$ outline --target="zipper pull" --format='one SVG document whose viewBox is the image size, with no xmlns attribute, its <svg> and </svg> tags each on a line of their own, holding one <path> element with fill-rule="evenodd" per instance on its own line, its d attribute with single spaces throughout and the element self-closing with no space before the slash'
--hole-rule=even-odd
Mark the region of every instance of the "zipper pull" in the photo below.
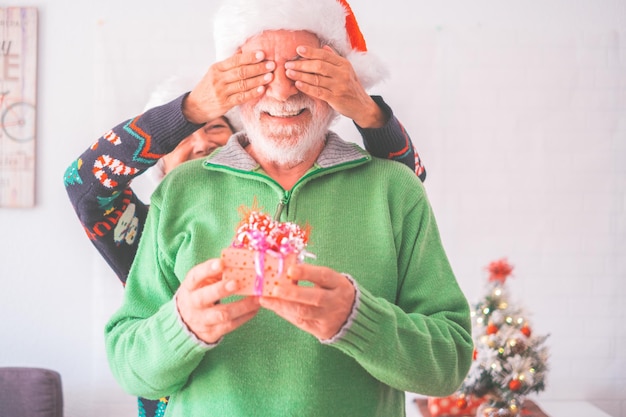
<svg viewBox="0 0 626 417">
<path fill-rule="evenodd" d="M 290 193 L 286 190 L 285 193 L 283 197 L 279 202 L 276 211 L 274 215 L 274 220 L 278 222 L 280 222 L 280 218 L 282 214 L 283 210 L 287 205 L 289 201 Z"/>
</svg>

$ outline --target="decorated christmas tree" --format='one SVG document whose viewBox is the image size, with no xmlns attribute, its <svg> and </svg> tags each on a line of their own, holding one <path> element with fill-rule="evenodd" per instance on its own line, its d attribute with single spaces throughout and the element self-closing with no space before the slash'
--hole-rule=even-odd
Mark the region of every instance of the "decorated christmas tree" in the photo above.
<svg viewBox="0 0 626 417">
<path fill-rule="evenodd" d="M 507 278 L 511 276 L 513 268 L 504 258 L 489 264 L 487 268 L 489 275 L 485 297 L 472 307 L 473 337 L 475 346 L 474 361 L 459 391 L 460 403 L 469 396 L 481 397 L 486 400 L 482 415 L 486 417 L 496 416 L 501 417 L 520 415 L 521 406 L 526 396 L 532 393 L 539 393 L 545 389 L 545 380 L 547 371 L 548 349 L 545 343 L 548 335 L 535 335 L 527 315 L 523 308 L 510 302 L 506 285 Z"/>
<path fill-rule="evenodd" d="M 428 409 L 433 417 L 455 416 L 502 417 L 513 417 L 522 415 L 522 405 L 527 395 L 544 391 L 547 370 L 548 350 L 545 344 L 547 337 L 535 335 L 527 315 L 523 309 L 509 300 L 506 284 L 507 279 L 512 275 L 513 268 L 505 258 L 489 263 L 487 270 L 489 274 L 485 296 L 472 306 L 472 334 L 475 347 L 473 363 L 467 376 L 458 391 L 451 396 L 443 398 L 432 397 L 428 399 Z"/>
</svg>

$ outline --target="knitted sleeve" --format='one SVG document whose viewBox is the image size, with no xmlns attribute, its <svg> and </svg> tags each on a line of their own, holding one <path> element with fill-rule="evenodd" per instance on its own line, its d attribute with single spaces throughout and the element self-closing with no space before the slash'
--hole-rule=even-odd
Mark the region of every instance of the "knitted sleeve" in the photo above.
<svg viewBox="0 0 626 417">
<path fill-rule="evenodd" d="M 131 269 L 125 291 L 123 305 L 111 318 L 105 328 L 105 342 L 109 364 L 113 374 L 118 382 L 128 393 L 142 397 L 154 399 L 170 395 L 180 390 L 206 353 L 213 345 L 204 344 L 193 338 L 179 316 L 175 301 L 175 294 L 181 283 L 174 272 L 174 265 L 159 259 L 159 252 L 163 250 L 159 245 L 161 209 L 158 200 L 151 205 L 144 234 L 136 256 L 136 264 L 141 266 Z"/>
<path fill-rule="evenodd" d="M 394 115 L 392 110 L 381 96 L 371 96 L 376 103 L 388 116 L 388 121 L 385 126 L 375 129 L 364 129 L 355 124 L 363 139 L 363 143 L 366 149 L 374 156 L 381 158 L 394 160 L 403 163 L 416 173 L 420 180 L 425 181 L 426 177 L 426 170 L 405 128 Z"/>
<path fill-rule="evenodd" d="M 64 184 L 71 203 L 89 239 L 114 271 L 121 281 L 125 283 L 136 252 L 147 214 L 148 206 L 139 199 L 130 187 L 131 180 L 155 164 L 161 156 L 172 151 L 180 141 L 200 127 L 186 121 L 182 113 L 182 102 L 184 95 L 169 103 L 149 110 L 143 114 L 120 124 L 108 131 L 71 163 L 64 173 Z"/>
<path fill-rule="evenodd" d="M 395 218 L 396 225 L 394 229 L 399 231 L 398 240 L 398 271 L 400 283 L 394 303 L 376 296 L 362 286 L 357 285 L 358 295 L 351 323 L 341 336 L 330 344 L 352 357 L 374 377 L 396 389 L 433 396 L 445 396 L 455 391 L 462 382 L 471 364 L 473 348 L 469 308 L 466 298 L 459 287 L 444 251 L 430 206 L 424 197 L 416 207 Z"/>
</svg>

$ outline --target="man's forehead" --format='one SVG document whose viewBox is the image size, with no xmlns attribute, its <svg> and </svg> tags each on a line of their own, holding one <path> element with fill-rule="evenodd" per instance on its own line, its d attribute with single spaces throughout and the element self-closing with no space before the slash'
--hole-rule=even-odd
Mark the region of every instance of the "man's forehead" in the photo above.
<svg viewBox="0 0 626 417">
<path fill-rule="evenodd" d="M 320 41 L 316 34 L 306 31 L 276 30 L 267 30 L 250 38 L 240 47 L 244 51 L 261 50 L 267 53 L 277 52 L 281 54 L 285 53 L 295 55 L 295 48 L 300 45 L 319 47 Z"/>
</svg>

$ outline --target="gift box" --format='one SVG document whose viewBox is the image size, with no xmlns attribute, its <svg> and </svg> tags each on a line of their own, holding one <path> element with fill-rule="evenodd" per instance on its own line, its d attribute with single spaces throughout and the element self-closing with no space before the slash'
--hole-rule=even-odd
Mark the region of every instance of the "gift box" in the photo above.
<svg viewBox="0 0 626 417">
<path fill-rule="evenodd" d="M 265 296 L 273 296 L 276 288 L 287 285 L 296 285 L 296 282 L 287 278 L 287 269 L 298 261 L 296 253 L 284 255 L 276 252 L 235 248 L 231 247 L 223 250 L 221 256 L 224 266 L 222 280 L 235 280 L 238 285 L 237 295 Z"/>
<path fill-rule="evenodd" d="M 276 288 L 286 285 L 297 285 L 297 283 L 287 278 L 286 274 L 290 266 L 303 261 L 304 257 L 313 256 L 306 251 L 309 231 L 308 226 L 303 228 L 296 223 L 276 221 L 267 214 L 254 210 L 245 210 L 243 218 L 236 229 L 236 233 L 231 246 L 223 250 L 221 256 L 224 267 L 222 279 L 227 280 L 235 280 L 239 287 L 237 294 L 241 295 L 264 296 L 274 296 Z"/>
</svg>

